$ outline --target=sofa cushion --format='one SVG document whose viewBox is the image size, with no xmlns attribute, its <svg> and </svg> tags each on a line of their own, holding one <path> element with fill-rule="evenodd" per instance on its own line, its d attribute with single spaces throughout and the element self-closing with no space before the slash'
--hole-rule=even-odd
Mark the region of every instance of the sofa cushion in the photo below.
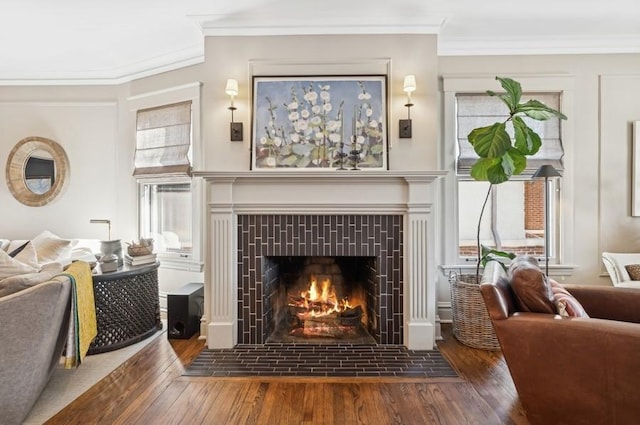
<svg viewBox="0 0 640 425">
<path fill-rule="evenodd" d="M 584 317 L 588 318 L 589 316 L 579 301 L 557 282 L 552 279 L 549 279 L 553 294 L 553 298 L 559 315 L 565 317 Z"/>
<path fill-rule="evenodd" d="M 38 271 L 38 269 L 22 262 L 9 256 L 9 254 L 2 250 L 0 250 L 0 279 L 3 279 L 12 276 L 23 274 L 33 273 Z"/>
<path fill-rule="evenodd" d="M 539 267 L 536 259 L 530 256 L 518 256 L 512 262 L 509 269 L 509 276 L 511 281 L 511 285 L 519 311 L 556 314 L 556 309 L 551 286 L 541 269 Z"/>
<path fill-rule="evenodd" d="M 58 263 L 50 263 L 44 266 L 37 272 L 32 272 L 25 274 L 14 275 L 0 279 L 0 298 L 48 281 L 63 272 L 63 266 Z"/>
</svg>

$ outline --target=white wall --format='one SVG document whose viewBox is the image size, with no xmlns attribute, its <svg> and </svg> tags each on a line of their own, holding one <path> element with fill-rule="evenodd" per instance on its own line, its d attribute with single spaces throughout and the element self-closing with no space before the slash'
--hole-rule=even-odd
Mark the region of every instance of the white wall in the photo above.
<svg viewBox="0 0 640 425">
<path fill-rule="evenodd" d="M 67 153 L 70 166 L 69 179 L 65 189 L 56 200 L 42 207 L 31 207 L 23 205 L 13 198 L 6 184 L 0 185 L 0 208 L 2 212 L 0 223 L 0 237 L 12 239 L 31 238 L 43 230 L 48 229 L 61 236 L 72 238 L 107 238 L 107 229 L 105 225 L 89 224 L 91 218 L 107 218 L 113 220 L 113 232 L 118 232 L 122 223 L 117 220 L 119 204 L 117 194 L 119 183 L 116 166 L 118 130 L 118 105 L 114 90 L 105 90 L 98 88 L 57 88 L 35 89 L 0 88 L 0 127 L 2 131 L 0 142 L 0 161 L 4 167 L 10 150 L 23 137 L 38 136 L 49 138 L 59 143 Z"/>
<path fill-rule="evenodd" d="M 600 238 L 599 246 L 602 251 L 623 252 L 638 252 L 640 248 L 640 217 L 631 217 L 632 151 L 632 122 L 640 120 L 640 103 L 636 96 L 640 91 L 640 72 L 636 75 L 630 75 L 607 73 L 600 76 L 601 122 L 599 138 L 600 156 L 599 170 L 600 174 L 600 196 L 599 203 L 601 215 L 597 232 Z"/>
<path fill-rule="evenodd" d="M 388 89 L 390 93 L 389 141 L 391 148 L 389 156 L 389 169 L 436 170 L 437 166 L 436 150 L 437 126 L 437 74 L 436 37 L 431 35 L 403 35 L 341 36 L 206 37 L 203 85 L 204 132 L 206 140 L 206 170 L 248 170 L 250 165 L 251 103 L 251 84 L 253 75 L 345 75 L 388 74 Z M 229 142 L 229 99 L 224 92 L 225 82 L 229 77 L 239 80 L 239 94 L 235 100 L 235 120 L 244 122 L 244 142 Z M 415 106 L 410 110 L 413 123 L 413 139 L 398 139 L 398 120 L 407 117 L 406 96 L 402 89 L 405 74 L 415 74 L 418 86 L 412 97 Z"/>
</svg>

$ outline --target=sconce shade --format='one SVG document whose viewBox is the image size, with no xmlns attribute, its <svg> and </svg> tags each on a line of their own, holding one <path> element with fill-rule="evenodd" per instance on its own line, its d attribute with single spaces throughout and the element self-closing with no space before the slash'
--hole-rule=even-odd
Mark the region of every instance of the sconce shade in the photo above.
<svg viewBox="0 0 640 425">
<path fill-rule="evenodd" d="M 408 93 L 410 93 L 416 90 L 416 82 L 415 75 L 406 75 L 404 79 L 404 91 Z"/>
<path fill-rule="evenodd" d="M 537 169 L 532 176 L 532 178 L 547 178 L 558 177 L 562 175 L 551 165 L 549 164 L 544 164 Z"/>
<path fill-rule="evenodd" d="M 236 96 L 238 93 L 238 84 L 237 80 L 233 79 L 228 79 L 226 84 L 225 93 L 230 96 Z"/>
</svg>

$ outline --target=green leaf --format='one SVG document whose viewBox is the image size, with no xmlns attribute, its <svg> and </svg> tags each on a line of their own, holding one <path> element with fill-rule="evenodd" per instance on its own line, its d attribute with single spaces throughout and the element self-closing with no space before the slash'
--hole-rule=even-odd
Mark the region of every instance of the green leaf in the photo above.
<svg viewBox="0 0 640 425">
<path fill-rule="evenodd" d="M 511 139 L 506 131 L 504 123 L 495 123 L 490 126 L 477 128 L 471 131 L 468 136 L 469 143 L 474 147 L 475 152 L 482 158 L 494 158 L 501 157 L 511 146 Z"/>
<path fill-rule="evenodd" d="M 528 152 L 523 152 L 523 154 L 528 155 L 533 155 L 537 153 L 542 145 L 542 141 L 541 141 L 540 137 L 535 131 L 528 127 L 526 127 L 527 137 L 528 140 L 531 145 L 531 150 L 527 153 Z"/>
<path fill-rule="evenodd" d="M 496 77 L 496 78 L 501 84 L 506 93 L 497 95 L 494 91 L 487 91 L 487 94 L 491 96 L 498 96 L 508 107 L 510 112 L 513 114 L 521 99 L 522 91 L 520 83 L 510 78 L 506 78 Z"/>
<path fill-rule="evenodd" d="M 506 258 L 512 260 L 517 256 L 512 253 L 497 250 L 489 248 L 481 244 L 481 263 L 484 268 L 489 261 L 495 261 L 499 263 L 503 269 L 503 270 L 507 271 L 507 267 L 502 260 L 500 261 L 501 258 Z"/>
<path fill-rule="evenodd" d="M 512 148 L 504 155 L 509 157 L 512 165 L 513 166 L 511 174 L 509 178 L 513 175 L 517 175 L 522 173 L 525 170 L 527 162 L 526 156 L 521 152 L 515 148 Z"/>
<path fill-rule="evenodd" d="M 488 170 L 493 167 L 501 164 L 501 158 L 479 158 L 473 165 L 470 170 L 470 174 L 475 180 L 482 181 L 489 181 Z"/>
<path fill-rule="evenodd" d="M 510 179 L 512 175 L 520 174 L 526 167 L 526 156 L 514 148 L 512 148 L 501 157 L 497 158 L 479 158 L 471 168 L 470 174 L 475 180 L 482 181 L 488 181 L 493 184 L 501 184 Z"/>
<path fill-rule="evenodd" d="M 545 104 L 539 101 L 535 100 L 530 100 L 526 102 L 517 106 L 514 113 L 524 113 L 531 118 L 536 120 L 541 121 L 547 120 L 551 118 L 556 117 L 560 119 L 568 119 L 565 115 L 558 111 L 545 105 Z"/>
<path fill-rule="evenodd" d="M 512 151 L 515 149 L 512 149 L 506 153 L 501 157 L 501 161 L 500 166 L 501 164 L 502 171 L 507 178 L 507 179 L 511 177 L 515 170 L 516 166 L 513 159 L 510 154 L 510 151 Z M 495 184 L 491 179 L 491 174 L 490 177 L 490 181 Z"/>
<path fill-rule="evenodd" d="M 472 166 L 470 174 L 475 180 L 484 181 L 488 181 L 493 184 L 500 184 L 508 181 L 513 174 L 522 172 L 526 164 L 526 158 L 515 149 L 511 148 L 506 154 L 498 158 L 481 158 Z"/>
<path fill-rule="evenodd" d="M 524 155 L 533 155 L 537 153 L 542 143 L 540 137 L 519 117 L 514 117 L 513 120 L 515 140 L 515 148 L 519 150 Z"/>
<path fill-rule="evenodd" d="M 495 184 L 500 184 L 504 182 L 509 180 L 509 179 L 513 173 L 513 164 L 510 164 L 510 159 L 503 157 L 499 159 L 498 163 L 487 168 L 487 179 L 490 183 Z"/>
</svg>

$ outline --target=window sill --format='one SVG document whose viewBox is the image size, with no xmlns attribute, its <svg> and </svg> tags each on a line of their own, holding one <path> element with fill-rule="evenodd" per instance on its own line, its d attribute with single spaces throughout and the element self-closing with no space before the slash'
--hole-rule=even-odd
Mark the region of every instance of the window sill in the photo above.
<svg viewBox="0 0 640 425">
<path fill-rule="evenodd" d="M 202 262 L 192 259 L 190 255 L 178 254 L 158 253 L 157 257 L 160 263 L 160 268 L 193 272 L 202 272 L 204 264 Z"/>
<path fill-rule="evenodd" d="M 444 275 L 448 277 L 450 273 L 454 273 L 466 275 L 467 274 L 475 274 L 476 266 L 476 262 L 469 262 L 469 263 L 453 265 L 440 265 L 439 267 Z M 579 266 L 566 264 L 549 264 L 549 275 L 552 277 L 563 277 L 561 278 L 572 276 L 574 271 Z M 544 269 L 545 265 L 541 263 L 539 268 Z"/>
</svg>

